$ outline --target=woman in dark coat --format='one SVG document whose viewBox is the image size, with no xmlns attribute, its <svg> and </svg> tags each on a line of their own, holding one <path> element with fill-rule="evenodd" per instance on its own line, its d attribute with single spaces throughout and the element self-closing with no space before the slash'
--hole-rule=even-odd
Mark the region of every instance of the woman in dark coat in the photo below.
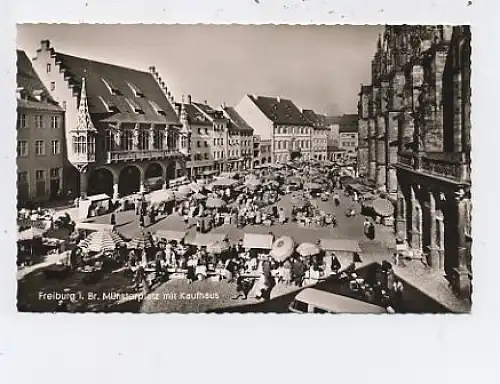
<svg viewBox="0 0 500 384">
<path fill-rule="evenodd" d="M 114 226 L 116 225 L 116 217 L 115 213 L 112 213 L 110 217 L 110 224 Z"/>
</svg>

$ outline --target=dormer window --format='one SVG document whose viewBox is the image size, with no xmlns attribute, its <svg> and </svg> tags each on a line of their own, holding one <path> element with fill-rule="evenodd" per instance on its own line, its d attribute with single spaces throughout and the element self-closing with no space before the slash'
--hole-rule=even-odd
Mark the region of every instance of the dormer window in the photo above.
<svg viewBox="0 0 500 384">
<path fill-rule="evenodd" d="M 134 94 L 135 97 L 144 97 L 144 93 L 138 87 L 133 84 L 129 83 L 127 83 L 127 84 Z"/>
<path fill-rule="evenodd" d="M 33 92 L 33 96 L 34 96 L 36 100 L 41 101 L 42 101 L 43 95 L 43 90 L 34 90 Z"/>
<path fill-rule="evenodd" d="M 120 93 L 118 88 L 108 79 L 102 79 L 103 83 L 105 84 L 109 91 L 112 95 L 119 95 Z"/>
<path fill-rule="evenodd" d="M 165 115 L 165 111 L 155 102 L 153 101 L 149 101 L 150 104 L 153 108 L 157 114 L 161 115 Z"/>
<path fill-rule="evenodd" d="M 108 113 L 114 113 L 119 112 L 118 108 L 117 107 L 113 102 L 109 100 L 105 100 L 103 97 L 99 96 L 99 98 L 103 104 Z"/>
<path fill-rule="evenodd" d="M 133 112 L 137 114 L 142 114 L 143 112 L 143 110 L 141 106 L 134 101 L 127 98 L 126 101 L 129 105 Z"/>
</svg>

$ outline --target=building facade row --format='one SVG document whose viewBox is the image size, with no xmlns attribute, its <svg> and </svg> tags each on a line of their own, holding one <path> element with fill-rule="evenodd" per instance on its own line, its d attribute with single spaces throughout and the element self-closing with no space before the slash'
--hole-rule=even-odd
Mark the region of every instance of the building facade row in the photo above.
<svg viewBox="0 0 500 384">
<path fill-rule="evenodd" d="M 57 51 L 44 39 L 31 62 L 23 51 L 18 51 L 18 189 L 20 201 L 46 200 L 60 196 L 73 196 L 106 193 L 115 198 L 160 185 L 167 186 L 169 181 L 183 176 L 197 178 L 216 173 L 249 169 L 256 165 L 283 163 L 296 158 L 326 160 L 328 147 L 326 117 L 309 110 L 300 111 L 290 99 L 246 95 L 236 107 L 221 106 L 215 109 L 206 102 L 194 102 L 189 95 L 179 102 L 175 102 L 165 82 L 153 66 L 146 72 L 69 55 Z"/>
<path fill-rule="evenodd" d="M 415 253 L 424 255 L 432 268 L 441 269 L 456 291 L 465 297 L 470 297 L 471 285 L 471 258 L 470 213 L 471 207 L 470 180 L 470 29 L 466 26 L 387 26 L 377 45 L 377 50 L 372 63 L 372 84 L 361 86 L 359 104 L 359 132 L 360 142 L 358 158 L 367 182 L 386 192 L 396 205 L 396 218 L 395 227 L 398 237 L 407 241 Z"/>
</svg>

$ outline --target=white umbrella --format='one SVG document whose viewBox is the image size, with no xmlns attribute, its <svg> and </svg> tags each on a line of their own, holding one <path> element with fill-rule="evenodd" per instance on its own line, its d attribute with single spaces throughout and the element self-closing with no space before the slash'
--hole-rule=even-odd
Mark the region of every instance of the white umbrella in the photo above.
<svg viewBox="0 0 500 384">
<path fill-rule="evenodd" d="M 80 243 L 80 246 L 87 249 L 92 252 L 97 252 L 115 250 L 117 245 L 123 242 L 120 236 L 116 233 L 108 231 L 99 231 L 92 233 L 84 240 Z"/>
</svg>

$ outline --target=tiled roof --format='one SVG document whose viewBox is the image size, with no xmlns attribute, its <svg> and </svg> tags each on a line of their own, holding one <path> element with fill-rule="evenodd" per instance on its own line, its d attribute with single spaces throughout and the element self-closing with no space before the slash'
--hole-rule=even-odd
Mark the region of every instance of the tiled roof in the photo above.
<svg viewBox="0 0 500 384">
<path fill-rule="evenodd" d="M 338 124 L 340 124 L 341 118 L 341 116 L 325 116 L 325 118 L 327 125 Z"/>
<path fill-rule="evenodd" d="M 340 123 L 339 131 L 342 132 L 358 132 L 358 115 L 356 114 L 346 114 L 341 116 Z"/>
<path fill-rule="evenodd" d="M 249 131 L 253 132 L 253 128 L 240 116 L 234 108 L 235 107 L 225 107 L 224 110 L 229 117 L 232 123 L 233 124 L 241 131 Z"/>
<path fill-rule="evenodd" d="M 313 110 L 306 109 L 302 111 L 302 113 L 311 124 L 313 124 L 315 128 L 320 129 L 326 129 L 328 125 L 327 122 L 327 117 L 324 115 L 318 114 L 313 111 Z"/>
<path fill-rule="evenodd" d="M 278 124 L 303 125 L 312 125 L 303 115 L 294 103 L 288 99 L 272 97 L 247 95 L 265 115 L 269 119 L 273 122 Z"/>
<path fill-rule="evenodd" d="M 189 123 L 191 124 L 208 126 L 212 126 L 212 120 L 210 119 L 201 111 L 193 104 L 185 103 L 184 106 L 185 110 L 187 114 Z M 180 107 L 182 103 L 176 103 L 176 106 Z"/>
<path fill-rule="evenodd" d="M 159 85 L 150 72 L 141 71 L 55 52 L 56 60 L 65 71 L 65 76 L 69 77 L 69 81 L 80 93 L 82 77 L 86 77 L 89 110 L 93 117 L 105 121 L 129 121 L 134 122 L 179 124 L 178 117 Z M 109 107 L 114 111 L 110 112 Z"/>
<path fill-rule="evenodd" d="M 18 107 L 49 111 L 63 111 L 61 107 L 54 101 L 33 68 L 32 64 L 25 52 L 21 50 L 17 50 L 17 73 L 16 75 L 17 87 L 21 88 L 22 98 L 17 100 Z M 37 99 L 36 94 L 41 94 L 41 100 Z"/>
<path fill-rule="evenodd" d="M 214 109 L 213 107 L 205 103 L 193 103 L 193 104 L 207 115 L 210 119 L 215 120 L 220 120 L 224 119 L 223 112 L 219 110 Z"/>
</svg>

